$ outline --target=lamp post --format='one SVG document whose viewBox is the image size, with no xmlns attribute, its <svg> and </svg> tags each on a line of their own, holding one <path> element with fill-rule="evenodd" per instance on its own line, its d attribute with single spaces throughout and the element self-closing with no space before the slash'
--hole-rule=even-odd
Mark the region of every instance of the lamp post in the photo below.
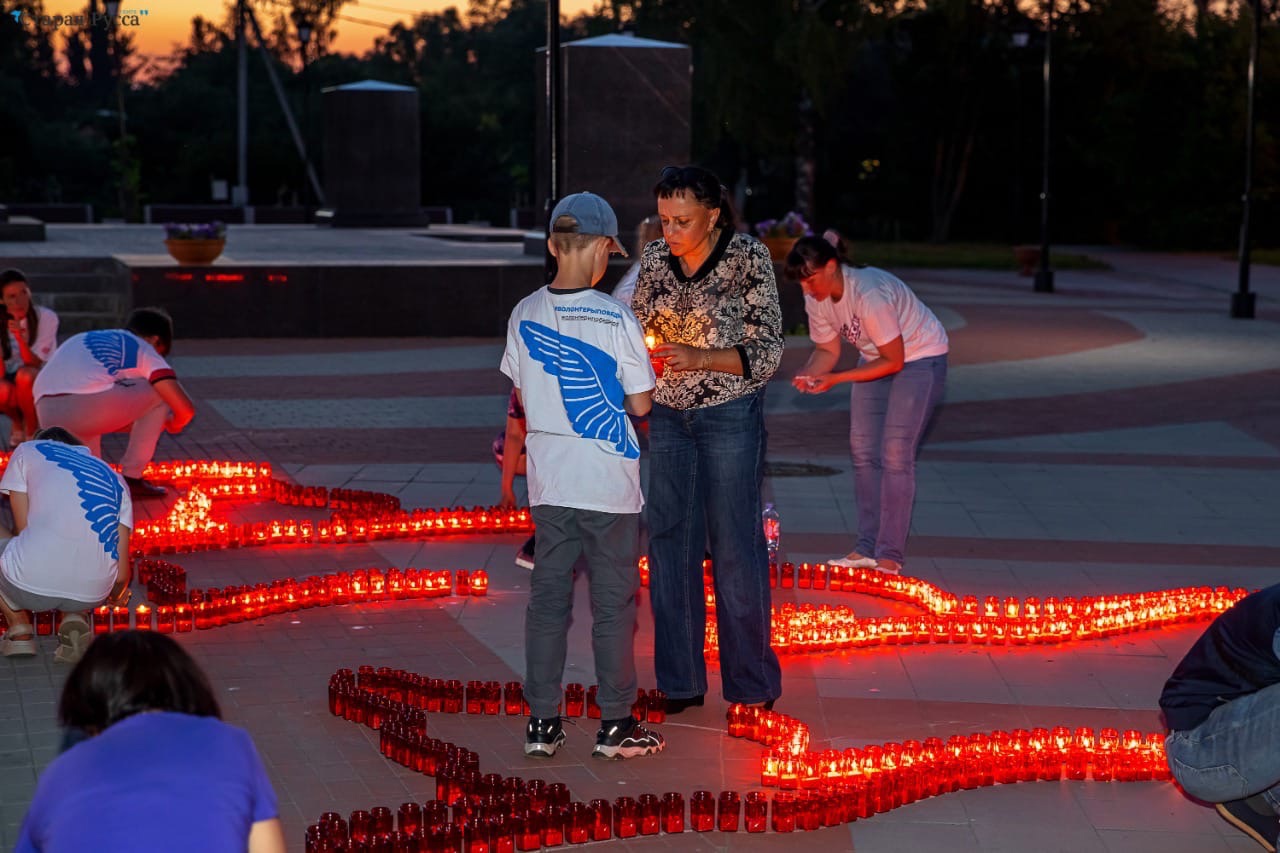
<svg viewBox="0 0 1280 853">
<path fill-rule="evenodd" d="M 1054 0 L 1046 0 L 1046 24 L 1043 63 L 1043 121 L 1041 211 L 1041 248 L 1038 268 L 1035 274 L 1034 291 L 1049 293 L 1054 291 L 1054 275 L 1051 267 L 1049 230 L 1050 218 L 1051 108 L 1052 43 L 1053 29 Z"/>
<path fill-rule="evenodd" d="M 300 9 L 295 9 L 291 15 L 298 33 L 304 94 L 303 105 L 303 117 L 301 133 L 304 152 L 310 152 L 309 111 L 310 91 L 307 49 L 313 34 L 313 27 L 309 15 Z M 304 153 L 300 199 L 304 207 L 307 205 L 307 164 L 308 154 Z"/>
<path fill-rule="evenodd" d="M 559 125 L 561 110 L 561 68 L 559 18 L 560 8 L 559 0 L 548 0 L 546 28 L 547 40 L 547 62 L 545 77 L 545 111 L 547 127 L 547 164 L 548 172 L 547 197 L 545 201 L 546 237 L 550 237 L 552 224 L 550 215 L 560 198 L 561 138 Z M 548 248 L 544 252 L 544 275 L 547 282 L 551 281 L 556 272 L 556 263 Z"/>
<path fill-rule="evenodd" d="M 1232 295 L 1230 314 L 1231 318 L 1250 319 L 1255 318 L 1256 294 L 1250 292 L 1250 214 L 1254 156 L 1254 144 L 1256 132 L 1255 97 L 1256 79 L 1262 16 L 1261 0 L 1252 0 L 1251 6 L 1253 23 L 1247 79 L 1247 96 L 1245 176 L 1242 198 L 1242 218 L 1240 234 L 1238 288 Z"/>
<path fill-rule="evenodd" d="M 107 16 L 108 42 L 111 59 L 111 67 L 115 77 L 115 84 L 119 129 L 118 150 L 120 177 L 118 188 L 118 200 L 122 218 L 127 220 L 132 206 L 128 185 L 131 155 L 128 139 L 124 97 L 123 63 L 120 54 L 117 23 L 120 4 L 119 0 L 105 0 L 104 7 Z"/>
</svg>

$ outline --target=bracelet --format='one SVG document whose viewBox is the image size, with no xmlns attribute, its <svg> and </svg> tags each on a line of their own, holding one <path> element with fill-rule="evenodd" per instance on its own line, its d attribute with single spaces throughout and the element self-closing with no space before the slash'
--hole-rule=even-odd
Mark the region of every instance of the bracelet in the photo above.
<svg viewBox="0 0 1280 853">
<path fill-rule="evenodd" d="M 701 362 L 701 368 L 704 370 L 709 370 L 712 362 L 712 351 L 709 349 L 704 351 Z"/>
</svg>

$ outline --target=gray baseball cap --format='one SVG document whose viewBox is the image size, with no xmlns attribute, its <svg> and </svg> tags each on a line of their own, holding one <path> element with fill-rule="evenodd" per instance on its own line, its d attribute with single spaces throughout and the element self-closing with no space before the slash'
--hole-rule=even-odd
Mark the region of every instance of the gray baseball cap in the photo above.
<svg viewBox="0 0 1280 853">
<path fill-rule="evenodd" d="M 553 225 L 552 232 L 557 231 L 553 224 L 562 216 L 572 217 L 576 222 L 576 226 L 567 232 L 610 237 L 615 250 L 627 258 L 628 254 L 618 238 L 618 224 L 616 214 L 608 203 L 600 196 L 590 192 L 580 192 L 569 195 L 560 200 L 553 210 L 550 219 Z M 566 233 L 566 229 L 560 228 L 559 233 Z"/>
</svg>

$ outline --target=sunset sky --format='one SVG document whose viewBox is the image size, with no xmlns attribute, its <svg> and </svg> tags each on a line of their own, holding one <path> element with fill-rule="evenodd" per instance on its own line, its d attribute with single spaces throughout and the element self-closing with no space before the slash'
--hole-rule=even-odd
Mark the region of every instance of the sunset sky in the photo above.
<svg viewBox="0 0 1280 853">
<path fill-rule="evenodd" d="M 134 31 L 136 48 L 141 53 L 157 55 L 169 54 L 177 47 L 187 43 L 190 31 L 190 19 L 198 14 L 212 20 L 223 21 L 231 4 L 220 0 L 121 0 L 121 12 L 146 9 L 148 14 L 139 17 L 140 24 Z M 350 1 L 343 8 L 340 19 L 336 27 L 338 35 L 333 48 L 339 52 L 362 53 L 370 47 L 377 36 L 386 32 L 386 27 L 399 21 L 406 22 L 422 12 L 443 10 L 451 5 L 465 10 L 466 0 L 370 0 L 366 2 Z M 86 7 L 84 0 L 45 0 L 44 7 L 47 15 L 83 14 Z M 562 15 L 571 16 L 594 7 L 597 0 L 561 0 Z"/>
</svg>

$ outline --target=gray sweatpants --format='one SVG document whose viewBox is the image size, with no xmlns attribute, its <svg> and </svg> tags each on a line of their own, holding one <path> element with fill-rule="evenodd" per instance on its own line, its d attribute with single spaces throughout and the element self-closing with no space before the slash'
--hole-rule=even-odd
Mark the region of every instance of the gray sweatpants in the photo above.
<svg viewBox="0 0 1280 853">
<path fill-rule="evenodd" d="M 629 717 L 638 686 L 633 652 L 636 623 L 636 598 L 639 585 L 639 514 L 617 514 L 545 505 L 530 508 L 536 528 L 535 562 L 526 617 L 526 663 L 525 696 L 535 717 L 556 717 L 563 696 L 562 683 L 567 651 L 567 636 L 573 601 L 573 567 L 579 556 L 585 554 L 589 569 L 589 587 L 592 615 L 592 640 L 599 702 L 604 720 Z"/>
<path fill-rule="evenodd" d="M 59 426 L 68 430 L 83 442 L 95 456 L 101 457 L 101 435 L 129 430 L 130 436 L 127 448 L 120 462 L 123 475 L 138 478 L 153 456 L 170 410 L 146 379 L 119 380 L 111 389 L 93 394 L 72 394 L 42 397 L 36 401 L 37 416 L 42 427 Z"/>
</svg>

